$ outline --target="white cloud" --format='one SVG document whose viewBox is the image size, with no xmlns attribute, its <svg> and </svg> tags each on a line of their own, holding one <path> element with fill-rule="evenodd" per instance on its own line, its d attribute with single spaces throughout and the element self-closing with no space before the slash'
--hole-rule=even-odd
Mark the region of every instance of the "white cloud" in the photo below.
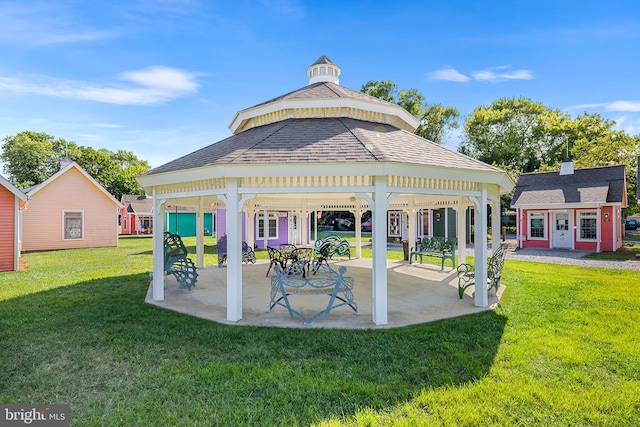
<svg viewBox="0 0 640 427">
<path fill-rule="evenodd" d="M 470 77 L 462 73 L 451 67 L 445 67 L 427 74 L 428 78 L 432 80 L 459 82 L 465 83 L 472 79 L 477 81 L 494 82 L 499 82 L 507 80 L 529 80 L 533 78 L 533 74 L 531 70 L 522 69 L 509 71 L 510 66 L 498 66 L 489 69 L 472 72 Z"/>
<path fill-rule="evenodd" d="M 428 73 L 428 78 L 431 80 L 449 81 L 456 82 L 466 82 L 470 80 L 470 78 L 451 67 L 444 67 L 438 70 Z"/>
<path fill-rule="evenodd" d="M 509 66 L 500 66 L 489 69 L 471 72 L 474 79 L 478 81 L 497 82 L 508 80 L 529 80 L 533 78 L 533 74 L 531 70 L 523 70 L 525 69 L 508 71 Z"/>
<path fill-rule="evenodd" d="M 102 84 L 70 80 L 64 80 L 50 77 L 27 75 L 20 78 L 6 77 L 0 77 L 0 90 L 41 95 L 69 99 L 83 100 L 122 105 L 147 105 L 161 103 L 196 93 L 198 89 L 196 78 L 197 74 L 184 70 L 160 66 L 154 66 L 139 70 L 120 73 L 120 80 L 124 81 L 124 84 Z"/>
<path fill-rule="evenodd" d="M 617 100 L 612 102 L 604 103 L 580 104 L 578 105 L 567 107 L 567 110 L 574 110 L 597 109 L 612 112 L 640 112 L 640 101 Z"/>
<path fill-rule="evenodd" d="M 17 2 L 0 3 L 0 16 L 2 16 L 2 24 L 0 28 L 0 42 L 33 46 L 45 46 L 59 44 L 66 44 L 86 42 L 112 38 L 118 35 L 120 31 L 96 29 L 92 26 L 78 23 L 71 10 L 63 4 L 50 2 L 46 2 L 31 4 L 25 4 Z"/>
<path fill-rule="evenodd" d="M 640 112 L 640 101 L 629 101 L 622 100 L 618 101 L 614 101 L 603 105 L 607 111 L 624 112 Z"/>
</svg>

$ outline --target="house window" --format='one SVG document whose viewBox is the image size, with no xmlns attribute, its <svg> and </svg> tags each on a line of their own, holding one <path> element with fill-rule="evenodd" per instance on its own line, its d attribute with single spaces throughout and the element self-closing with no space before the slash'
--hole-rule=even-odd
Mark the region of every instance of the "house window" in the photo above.
<svg viewBox="0 0 640 427">
<path fill-rule="evenodd" d="M 83 239 L 83 212 L 79 211 L 68 211 L 63 213 L 64 229 L 64 239 Z"/>
<path fill-rule="evenodd" d="M 128 216 L 127 217 L 126 215 L 122 217 L 121 225 L 125 231 L 129 228 L 127 228 L 128 222 Z"/>
<path fill-rule="evenodd" d="M 579 240 L 597 240 L 597 213 L 594 211 L 585 211 L 579 213 Z"/>
<path fill-rule="evenodd" d="M 274 213 L 269 213 L 267 217 L 267 239 L 278 239 L 278 216 Z M 258 215 L 258 239 L 264 239 L 264 234 L 265 226 L 264 215 Z"/>
<path fill-rule="evenodd" d="M 531 212 L 529 215 L 529 239 L 546 239 L 546 214 L 543 212 Z"/>
<path fill-rule="evenodd" d="M 401 235 L 401 219 L 402 211 L 388 211 L 388 236 L 397 237 Z"/>
</svg>

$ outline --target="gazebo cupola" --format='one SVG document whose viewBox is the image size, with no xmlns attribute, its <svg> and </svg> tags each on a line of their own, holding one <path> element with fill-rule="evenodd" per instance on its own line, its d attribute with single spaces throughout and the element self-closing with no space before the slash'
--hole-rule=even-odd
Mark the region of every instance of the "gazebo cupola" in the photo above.
<svg viewBox="0 0 640 427">
<path fill-rule="evenodd" d="M 323 55 L 313 64 L 307 69 L 307 74 L 309 78 L 309 85 L 319 82 L 329 82 L 339 84 L 339 76 L 341 73 L 341 69 L 329 59 Z"/>
<path fill-rule="evenodd" d="M 230 130 L 235 134 L 257 127 L 290 119 L 327 118 L 350 118 L 378 123 L 389 124 L 393 126 L 413 133 L 420 124 L 419 120 L 399 105 L 382 100 L 347 88 L 339 85 L 339 76 L 342 70 L 324 55 L 306 70 L 310 84 L 301 88 L 255 106 L 238 112 L 229 126 Z"/>
</svg>

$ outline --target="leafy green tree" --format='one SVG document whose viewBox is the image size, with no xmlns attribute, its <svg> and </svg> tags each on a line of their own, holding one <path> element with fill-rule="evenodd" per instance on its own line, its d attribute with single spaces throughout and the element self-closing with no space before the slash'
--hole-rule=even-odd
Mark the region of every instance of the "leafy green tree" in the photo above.
<svg viewBox="0 0 640 427">
<path fill-rule="evenodd" d="M 477 107 L 466 121 L 464 128 L 465 133 L 459 151 L 490 164 L 521 172 L 531 172 L 537 170 L 541 165 L 552 164 L 557 161 L 557 155 L 565 145 L 567 136 L 562 123 L 570 121 L 570 117 L 559 110 L 550 108 L 526 98 L 502 98 L 490 105 Z M 556 123 L 557 131 L 551 132 L 548 123 Z"/>
<path fill-rule="evenodd" d="M 370 81 L 363 85 L 360 91 L 374 97 L 378 98 L 391 103 L 396 103 L 396 99 L 398 95 L 398 89 L 396 84 L 390 81 Z"/>
<path fill-rule="evenodd" d="M 632 137 L 621 131 L 614 130 L 615 122 L 604 118 L 597 114 L 582 114 L 574 119 L 569 115 L 524 98 L 502 98 L 490 105 L 476 108 L 465 124 L 465 135 L 459 151 L 506 170 L 516 182 L 520 173 L 544 170 L 558 170 L 563 159 L 569 156 L 577 168 L 593 167 L 622 164 L 626 164 L 627 195 L 630 211 L 638 211 L 636 198 L 637 190 L 637 158 L 640 153 L 640 136 Z"/>
<path fill-rule="evenodd" d="M 450 131 L 459 127 L 457 120 L 460 114 L 456 108 L 451 106 L 445 107 L 440 104 L 431 104 L 425 106 L 421 111 L 421 115 L 420 119 L 421 123 L 420 127 L 416 130 L 416 134 L 435 142 L 442 143 Z"/>
<path fill-rule="evenodd" d="M 419 120 L 420 124 L 414 133 L 441 145 L 450 130 L 458 127 L 457 120 L 460 114 L 455 107 L 444 107 L 440 104 L 427 104 L 424 95 L 416 89 L 398 90 L 397 85 L 390 81 L 370 81 L 361 87 L 361 92 L 398 105 L 402 107 Z"/>
<path fill-rule="evenodd" d="M 137 158 L 134 153 L 128 151 L 120 150 L 115 153 L 103 148 L 97 150 L 91 147 L 79 146 L 75 142 L 53 137 L 46 134 L 26 131 L 14 136 L 5 137 L 0 158 L 4 163 L 4 172 L 9 174 L 10 179 L 16 182 L 19 188 L 23 188 L 43 182 L 60 169 L 60 159 L 67 158 L 74 161 L 116 198 L 120 199 L 123 194 L 134 194 L 143 195 L 144 191 L 134 177 L 150 169 L 148 162 Z"/>
<path fill-rule="evenodd" d="M 15 183 L 18 188 L 25 188 L 42 182 L 55 173 L 59 167 L 58 155 L 54 148 L 55 141 L 53 136 L 43 133 L 39 133 L 27 131 L 13 136 L 9 136 L 3 139 L 2 152 L 0 158 L 4 164 L 3 169 L 4 173 L 8 175 L 9 180 Z"/>
<path fill-rule="evenodd" d="M 627 195 L 629 212 L 640 212 L 637 201 L 637 191 L 638 179 L 637 160 L 640 155 L 640 136 L 631 136 L 622 131 L 614 130 L 615 122 L 603 118 L 597 114 L 584 114 L 574 119 L 570 155 L 576 167 L 582 168 L 625 164 L 626 181 L 628 190 Z"/>
</svg>

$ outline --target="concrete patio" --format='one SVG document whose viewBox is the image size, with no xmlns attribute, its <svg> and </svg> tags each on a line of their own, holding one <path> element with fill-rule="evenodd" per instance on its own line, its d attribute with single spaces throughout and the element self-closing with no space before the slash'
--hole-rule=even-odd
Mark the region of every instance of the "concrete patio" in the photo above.
<svg viewBox="0 0 640 427">
<path fill-rule="evenodd" d="M 495 308 L 503 291 L 502 286 L 496 297 L 493 291 L 489 292 L 489 306 L 484 308 L 474 306 L 472 297 L 473 287 L 469 288 L 462 301 L 458 296 L 456 270 L 446 266 L 443 272 L 434 264 L 410 264 L 406 261 L 387 261 L 388 271 L 388 324 L 378 326 L 372 322 L 371 259 L 331 261 L 333 269 L 343 264 L 347 269 L 346 276 L 354 277 L 354 293 L 358 308 L 357 314 L 348 307 L 340 307 L 331 311 L 327 319 L 317 318 L 313 325 L 304 325 L 299 317 L 291 319 L 286 308 L 276 306 L 273 311 L 269 312 L 271 274 L 265 277 L 269 262 L 259 260 L 256 264 L 242 265 L 243 283 L 243 318 L 237 322 L 226 321 L 226 269 L 213 266 L 200 269 L 197 285 L 190 290 L 180 287 L 172 275 L 167 276 L 165 286 L 165 299 L 161 301 L 152 301 L 151 285 L 145 302 L 164 308 L 225 324 L 296 328 L 324 328 L 347 329 L 391 328 L 424 323 L 442 319 L 477 313 Z M 291 304 L 306 315 L 322 310 L 328 304 L 328 296 L 290 296 Z"/>
</svg>

